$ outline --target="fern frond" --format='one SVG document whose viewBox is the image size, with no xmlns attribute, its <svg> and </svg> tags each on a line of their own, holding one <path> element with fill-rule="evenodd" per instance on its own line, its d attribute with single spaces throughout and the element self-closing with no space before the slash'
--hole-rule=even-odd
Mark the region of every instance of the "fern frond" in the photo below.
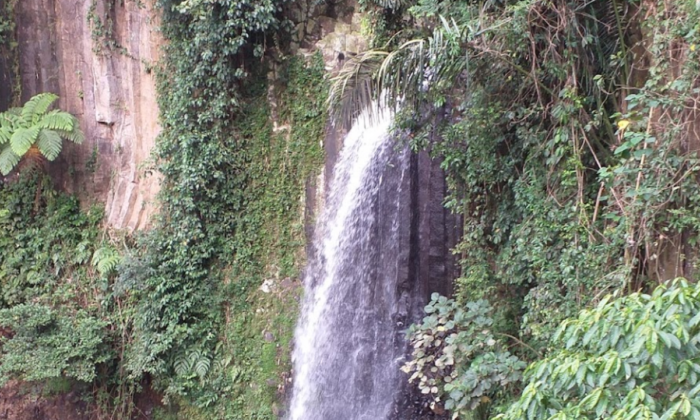
<svg viewBox="0 0 700 420">
<path fill-rule="evenodd" d="M 53 130 L 60 130 L 70 132 L 78 125 L 76 119 L 71 114 L 58 110 L 54 110 L 41 117 L 37 124 L 41 128 Z"/>
<path fill-rule="evenodd" d="M 15 112 L 18 108 L 13 108 L 0 114 L 0 127 L 8 130 L 11 132 L 18 127 L 21 126 L 20 119 L 19 115 Z"/>
<path fill-rule="evenodd" d="M 40 131 L 37 142 L 37 146 L 39 150 L 49 161 L 53 161 L 58 156 L 62 149 L 62 140 L 60 136 L 56 131 L 45 129 Z"/>
<path fill-rule="evenodd" d="M 400 8 L 409 3 L 405 0 L 373 0 L 376 5 L 385 9 L 396 10 L 400 9 Z"/>
<path fill-rule="evenodd" d="M 76 144 L 82 144 L 84 141 L 85 137 L 83 131 L 80 129 L 79 124 L 77 118 L 73 117 L 74 122 L 74 126 L 73 129 L 65 138 L 71 141 Z"/>
<path fill-rule="evenodd" d="M 72 131 L 68 131 L 56 130 L 56 131 L 60 136 L 62 138 L 70 141 L 77 144 L 81 144 L 84 140 L 84 134 L 80 129 L 76 129 Z"/>
<path fill-rule="evenodd" d="M 190 372 L 192 367 L 188 356 L 183 353 L 178 355 L 175 359 L 174 364 L 173 364 L 175 372 L 177 376 L 183 376 Z"/>
<path fill-rule="evenodd" d="M 24 121 L 30 124 L 36 123 L 41 115 L 46 113 L 48 109 L 58 98 L 58 96 L 52 93 L 41 93 L 31 98 L 22 108 L 21 116 Z"/>
<path fill-rule="evenodd" d="M 0 125 L 0 145 L 6 144 L 10 141 L 12 134 L 12 130 L 8 127 Z"/>
<path fill-rule="evenodd" d="M 36 141 L 38 137 L 40 130 L 38 127 L 34 126 L 35 127 L 23 128 L 18 128 L 12 135 L 10 139 L 10 145 L 14 153 L 20 157 L 24 155 Z"/>
<path fill-rule="evenodd" d="M 211 366 L 211 359 L 205 354 L 201 354 L 196 363 L 194 367 L 194 372 L 198 375 L 200 379 L 204 379 L 209 371 Z"/>
<path fill-rule="evenodd" d="M 233 360 L 231 356 L 228 356 L 224 357 L 218 357 L 218 358 L 214 360 L 214 368 L 217 370 L 222 370 L 226 368 L 231 364 L 232 360 Z"/>
<path fill-rule="evenodd" d="M 176 375 L 180 376 L 197 375 L 202 380 L 205 378 L 211 369 L 213 360 L 208 351 L 194 350 L 184 351 L 176 356 L 173 365 Z"/>
<path fill-rule="evenodd" d="M 48 110 L 58 98 L 58 96 L 52 93 L 45 93 L 37 95 L 38 99 L 34 109 L 34 115 L 39 116 L 45 114 Z"/>
<path fill-rule="evenodd" d="M 110 246 L 105 246 L 100 248 L 99 248 L 94 252 L 92 260 L 92 265 L 96 267 L 97 271 L 102 275 L 106 275 L 114 271 L 121 261 L 121 256 L 115 249 Z"/>
<path fill-rule="evenodd" d="M 369 50 L 347 60 L 337 76 L 333 78 L 327 102 L 329 106 L 334 124 L 341 124 L 347 127 L 352 124 L 353 120 L 377 97 L 373 83 L 373 75 L 388 53 L 383 51 L 375 50 Z"/>
<path fill-rule="evenodd" d="M 9 145 L 6 145 L 0 153 L 0 173 L 5 176 L 9 174 L 20 161 L 20 156 L 14 153 L 12 149 Z"/>
</svg>

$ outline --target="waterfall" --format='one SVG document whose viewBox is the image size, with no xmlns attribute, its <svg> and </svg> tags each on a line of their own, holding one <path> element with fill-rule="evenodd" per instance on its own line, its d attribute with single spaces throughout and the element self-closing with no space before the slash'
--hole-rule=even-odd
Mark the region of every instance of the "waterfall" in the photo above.
<svg viewBox="0 0 700 420">
<path fill-rule="evenodd" d="M 408 150 L 397 151 L 389 132 L 392 115 L 376 111 L 370 116 L 367 112 L 361 115 L 347 136 L 335 167 L 323 213 L 317 223 L 315 251 L 311 254 L 304 281 L 305 291 L 299 323 L 295 334 L 294 369 L 294 383 L 289 420 L 383 420 L 391 418 L 405 379 L 399 369 L 406 350 L 403 334 L 411 310 L 409 306 L 410 298 L 398 282 L 408 272 L 409 246 L 410 217 L 406 217 L 405 198 L 410 196 L 405 178 L 410 176 L 410 154 Z"/>
</svg>

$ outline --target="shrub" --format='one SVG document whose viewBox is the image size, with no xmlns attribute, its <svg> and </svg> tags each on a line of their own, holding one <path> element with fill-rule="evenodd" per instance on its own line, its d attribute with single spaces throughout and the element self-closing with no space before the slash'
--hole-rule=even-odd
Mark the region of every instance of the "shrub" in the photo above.
<svg viewBox="0 0 700 420">
<path fill-rule="evenodd" d="M 700 347 L 700 286 L 678 279 L 667 285 L 659 286 L 651 295 L 638 293 L 615 299 L 611 296 L 605 299 L 594 309 L 581 311 L 579 318 L 563 321 L 552 340 L 553 348 L 560 348 L 548 357 L 529 366 L 525 374 L 527 385 L 520 397 L 504 414 L 496 418 L 502 420 L 531 419 L 647 419 L 700 418 Z"/>
</svg>

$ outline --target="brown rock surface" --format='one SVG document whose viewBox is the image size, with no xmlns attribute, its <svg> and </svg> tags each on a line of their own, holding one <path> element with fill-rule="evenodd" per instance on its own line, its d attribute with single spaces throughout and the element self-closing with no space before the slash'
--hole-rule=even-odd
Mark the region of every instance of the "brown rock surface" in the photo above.
<svg viewBox="0 0 700 420">
<path fill-rule="evenodd" d="M 13 381 L 11 381 L 4 386 L 0 388 L 0 420 L 72 420 L 85 420 L 89 418 L 87 406 L 75 393 L 67 393 L 55 396 L 45 396 L 40 398 L 32 393 L 31 385 L 21 385 Z"/>
<path fill-rule="evenodd" d="M 157 31 L 158 23 L 151 1 L 77 0 L 21 0 L 16 7 L 22 93 L 23 102 L 38 92 L 52 91 L 60 96 L 59 106 L 77 116 L 86 135 L 86 142 L 81 145 L 67 145 L 58 160 L 50 165 L 50 171 L 61 188 L 78 193 L 85 202 L 105 203 L 107 223 L 112 227 L 134 229 L 146 227 L 155 208 L 154 198 L 159 186 L 158 176 L 147 176 L 144 169 L 159 130 L 155 83 L 155 76 L 149 69 L 157 59 L 162 38 Z M 92 35 L 100 26 L 114 29 L 112 38 Z M 88 17 L 100 17 L 101 24 L 89 23 Z"/>
</svg>

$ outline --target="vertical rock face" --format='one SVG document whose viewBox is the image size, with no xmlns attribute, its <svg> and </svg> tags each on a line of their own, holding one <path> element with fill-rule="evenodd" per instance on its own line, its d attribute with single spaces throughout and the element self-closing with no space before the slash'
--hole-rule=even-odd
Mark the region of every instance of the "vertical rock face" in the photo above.
<svg viewBox="0 0 700 420">
<path fill-rule="evenodd" d="M 117 228 L 139 229 L 147 225 L 155 205 L 154 201 L 158 188 L 158 179 L 156 175 L 147 176 L 144 172 L 159 130 L 155 83 L 155 75 L 151 73 L 151 67 L 157 59 L 161 43 L 156 16 L 149 1 L 81 0 L 21 0 L 16 7 L 22 93 L 23 102 L 39 92 L 54 92 L 60 96 L 59 107 L 78 116 L 87 141 L 81 145 L 67 144 L 58 160 L 50 165 L 50 172 L 62 188 L 79 194 L 84 201 L 105 203 L 108 224 Z"/>
<path fill-rule="evenodd" d="M 5 57 L 5 55 L 0 53 L 0 111 L 6 110 L 10 105 L 10 101 L 12 93 L 12 88 L 11 90 L 12 82 L 10 68 L 8 61 Z"/>
<path fill-rule="evenodd" d="M 12 97 L 12 89 L 13 83 L 12 70 L 12 55 L 7 40 L 3 38 L 7 35 L 0 30 L 0 112 L 6 110 L 10 105 Z M 0 0 L 0 19 L 6 19 L 5 12 L 6 4 L 7 4 L 6 0 Z"/>
</svg>

